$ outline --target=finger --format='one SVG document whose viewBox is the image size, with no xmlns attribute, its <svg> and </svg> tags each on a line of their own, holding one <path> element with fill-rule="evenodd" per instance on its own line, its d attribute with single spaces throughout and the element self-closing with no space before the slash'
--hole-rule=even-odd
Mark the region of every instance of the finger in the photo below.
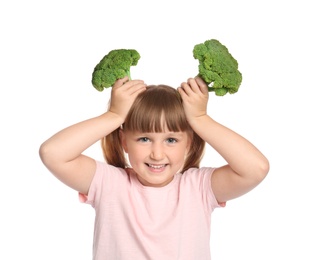
<svg viewBox="0 0 318 260">
<path fill-rule="evenodd" d="M 124 85 L 127 81 L 128 83 L 129 79 L 127 75 L 126 77 L 119 79 L 116 80 L 113 86 L 114 87 L 116 87 L 114 88 Z"/>
<path fill-rule="evenodd" d="M 207 85 L 203 79 L 199 77 L 196 77 L 195 80 L 200 89 L 202 93 L 206 94 L 208 93 L 208 89 Z"/>
<path fill-rule="evenodd" d="M 140 87 L 136 89 L 135 90 L 133 94 L 133 95 L 138 96 L 139 94 L 147 89 L 145 84 L 141 85 L 140 86 Z"/>
<path fill-rule="evenodd" d="M 184 87 L 186 84 L 187 83 L 182 83 L 180 87 L 177 88 L 178 91 L 183 101 L 189 100 L 188 99 L 189 97 L 184 88 Z"/>
<path fill-rule="evenodd" d="M 138 84 L 143 84 L 145 83 L 141 80 L 131 80 L 124 82 L 124 84 L 122 85 L 122 89 L 127 90 L 134 86 Z"/>
<path fill-rule="evenodd" d="M 146 90 L 147 85 L 142 82 L 143 83 L 139 83 L 135 85 L 131 88 L 131 94 L 133 95 L 138 94 Z"/>
<path fill-rule="evenodd" d="M 133 82 L 131 81 L 125 84 L 126 88 L 123 88 L 123 92 L 124 91 L 129 95 L 135 95 L 136 93 L 140 94 L 139 93 L 145 90 L 147 85 L 142 81 L 140 80 L 134 80 Z"/>
<path fill-rule="evenodd" d="M 188 96 L 190 93 L 191 90 L 192 92 L 191 88 L 188 83 L 184 82 L 182 84 L 181 82 L 180 91 L 182 91 L 183 94 Z"/>
<path fill-rule="evenodd" d="M 193 78 L 189 78 L 188 81 L 188 83 L 192 90 L 193 91 L 196 93 L 201 92 L 201 91 L 195 79 Z"/>
<path fill-rule="evenodd" d="M 181 96 L 182 99 L 185 99 L 183 98 L 187 95 L 186 94 L 182 86 L 181 86 L 177 88 L 177 90 Z"/>
</svg>

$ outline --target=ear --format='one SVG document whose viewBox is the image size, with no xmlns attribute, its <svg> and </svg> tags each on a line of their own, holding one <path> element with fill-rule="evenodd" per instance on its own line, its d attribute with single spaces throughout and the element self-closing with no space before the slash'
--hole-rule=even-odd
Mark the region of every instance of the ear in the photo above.
<svg viewBox="0 0 318 260">
<path fill-rule="evenodd" d="M 128 152 L 126 138 L 125 132 L 121 129 L 120 128 L 119 133 L 121 144 L 126 154 Z"/>
</svg>

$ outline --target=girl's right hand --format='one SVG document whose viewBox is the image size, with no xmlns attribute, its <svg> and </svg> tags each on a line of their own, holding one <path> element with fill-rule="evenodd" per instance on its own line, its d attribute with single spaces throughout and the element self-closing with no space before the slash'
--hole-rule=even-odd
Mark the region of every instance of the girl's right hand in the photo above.
<svg viewBox="0 0 318 260">
<path fill-rule="evenodd" d="M 115 82 L 112 88 L 111 96 L 110 107 L 109 111 L 117 115 L 121 118 L 122 118 L 122 122 L 124 122 L 129 110 L 138 94 L 146 90 L 146 84 L 141 80 L 129 80 L 128 77 L 124 77 L 126 78 L 119 79 Z"/>
</svg>

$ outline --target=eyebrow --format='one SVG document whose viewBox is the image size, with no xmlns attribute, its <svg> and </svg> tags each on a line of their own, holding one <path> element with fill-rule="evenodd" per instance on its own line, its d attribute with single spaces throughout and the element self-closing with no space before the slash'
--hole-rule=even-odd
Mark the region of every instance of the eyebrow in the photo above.
<svg viewBox="0 0 318 260">
<path fill-rule="evenodd" d="M 131 133 L 136 136 L 150 136 L 158 134 L 164 134 L 166 138 L 167 137 L 179 137 L 179 138 L 183 136 L 183 135 L 187 133 L 181 131 L 179 132 L 141 132 L 138 131 Z"/>
</svg>

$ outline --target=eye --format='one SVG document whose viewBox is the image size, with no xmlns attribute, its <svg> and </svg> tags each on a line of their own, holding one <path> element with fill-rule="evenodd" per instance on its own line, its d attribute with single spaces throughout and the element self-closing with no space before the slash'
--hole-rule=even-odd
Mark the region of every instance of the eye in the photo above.
<svg viewBox="0 0 318 260">
<path fill-rule="evenodd" d="M 141 142 L 148 142 L 151 140 L 149 138 L 145 137 L 142 137 L 138 138 L 138 141 Z"/>
<path fill-rule="evenodd" d="M 176 143 L 178 141 L 174 138 L 168 138 L 166 141 L 170 144 Z"/>
</svg>

